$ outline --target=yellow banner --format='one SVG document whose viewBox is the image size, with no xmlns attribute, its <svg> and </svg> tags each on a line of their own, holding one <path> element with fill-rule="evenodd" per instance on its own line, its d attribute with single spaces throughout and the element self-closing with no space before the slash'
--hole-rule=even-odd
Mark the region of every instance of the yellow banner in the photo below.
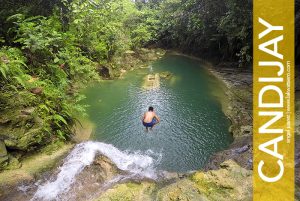
<svg viewBox="0 0 300 201">
<path fill-rule="evenodd" d="M 253 194 L 254 201 L 289 201 L 294 200 L 294 0 L 254 0 L 253 11 L 253 23 L 254 28 L 253 39 L 253 57 L 254 55 L 253 72 L 254 76 L 253 83 L 253 162 L 254 185 Z"/>
</svg>

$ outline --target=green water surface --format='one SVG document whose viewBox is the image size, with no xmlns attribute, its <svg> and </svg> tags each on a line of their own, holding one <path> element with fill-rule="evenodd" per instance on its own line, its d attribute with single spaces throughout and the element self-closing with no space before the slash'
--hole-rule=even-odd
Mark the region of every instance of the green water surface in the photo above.
<svg viewBox="0 0 300 201">
<path fill-rule="evenodd" d="M 90 106 L 87 111 L 90 119 L 95 125 L 95 140 L 112 144 L 122 150 L 127 150 L 130 152 L 139 151 L 161 158 L 157 168 L 161 170 L 176 171 L 182 172 L 199 169 L 204 165 L 212 154 L 226 148 L 232 141 L 232 136 L 228 133 L 229 124 L 228 120 L 222 111 L 220 102 L 214 92 L 221 91 L 217 80 L 207 72 L 198 61 L 183 56 L 173 55 L 168 55 L 153 63 L 146 69 L 141 69 L 128 72 L 123 79 L 111 81 L 106 81 L 95 85 L 86 89 L 85 94 L 87 98 L 84 102 Z M 161 79 L 160 86 L 158 89 L 146 90 L 142 88 L 143 78 L 150 73 L 157 73 L 169 70 L 174 76 L 168 80 Z M 141 121 L 142 114 L 147 110 L 148 106 L 153 106 L 156 112 L 161 119 L 161 123 L 154 128 L 153 131 L 146 133 Z"/>
</svg>

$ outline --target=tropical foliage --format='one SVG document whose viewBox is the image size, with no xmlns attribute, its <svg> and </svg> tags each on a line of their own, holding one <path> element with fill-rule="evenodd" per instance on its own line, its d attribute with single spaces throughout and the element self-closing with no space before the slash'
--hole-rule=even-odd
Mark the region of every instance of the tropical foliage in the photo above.
<svg viewBox="0 0 300 201">
<path fill-rule="evenodd" d="M 0 16 L 1 21 L 0 36 L 0 84 L 0 111 L 2 115 L 1 120 L 7 128 L 11 127 L 10 131 L 5 132 L 1 138 L 6 139 L 8 148 L 17 149 L 23 149 L 29 146 L 34 146 L 57 139 L 67 140 L 72 133 L 71 129 L 78 115 L 84 113 L 86 107 L 79 102 L 84 98 L 78 90 L 90 82 L 100 80 L 97 71 L 97 66 L 106 65 L 113 62 L 115 57 L 122 57 L 126 51 L 141 48 L 154 38 L 156 33 L 155 26 L 158 21 L 151 19 L 147 20 L 147 16 L 153 15 L 149 9 L 138 10 L 134 2 L 127 0 L 101 0 L 97 1 L 83 0 L 75 0 L 71 1 L 63 0 L 50 1 L 40 0 L 32 0 L 28 2 L 20 1 L 13 4 L 9 1 L 4 1 Z M 43 132 L 36 132 L 33 136 L 31 131 L 37 124 L 42 128 Z M 24 133 L 29 132 L 32 139 L 38 139 L 33 142 L 24 137 Z M 18 145 L 13 141 L 25 141 L 23 146 Z M 18 128 L 22 130 L 19 136 L 15 135 Z M 15 124 L 25 125 L 19 127 Z"/>
</svg>

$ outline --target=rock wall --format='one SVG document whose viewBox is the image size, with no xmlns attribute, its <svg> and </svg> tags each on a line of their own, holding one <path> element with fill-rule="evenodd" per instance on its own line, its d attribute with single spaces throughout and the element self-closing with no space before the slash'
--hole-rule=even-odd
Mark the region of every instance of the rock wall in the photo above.
<svg viewBox="0 0 300 201">
<path fill-rule="evenodd" d="M 241 166 L 247 169 L 252 169 L 252 130 L 253 128 L 252 123 L 253 119 L 252 114 L 252 73 L 251 69 L 242 69 L 236 68 L 234 64 L 228 63 L 223 63 L 216 66 L 208 65 L 210 67 L 209 70 L 218 78 L 223 82 L 224 86 L 225 95 L 227 100 L 223 100 L 227 103 L 226 104 L 222 104 L 224 113 L 228 117 L 231 122 L 231 125 L 229 131 L 233 134 L 234 141 L 227 150 L 222 151 L 215 154 L 211 157 L 208 164 L 205 167 L 206 170 L 210 169 L 214 169 L 218 168 L 221 163 L 227 160 L 233 160 Z"/>
<path fill-rule="evenodd" d="M 7 170 L 0 172 L 0 200 L 11 201 L 25 201 L 30 200 L 30 196 L 36 189 L 34 184 L 39 179 L 43 177 L 45 172 L 46 173 L 53 169 L 53 167 L 57 167 L 60 163 L 60 162 L 73 147 L 73 144 L 61 144 L 59 145 L 55 144 L 51 144 L 46 147 L 42 150 L 34 155 L 29 156 L 22 161 L 22 164 L 15 162 L 16 165 L 19 164 L 18 168 Z M 30 188 L 26 189 L 30 192 L 24 194 L 18 187 L 21 185 L 29 185 L 34 188 Z"/>
<path fill-rule="evenodd" d="M 117 56 L 113 58 L 110 62 L 104 66 L 99 64 L 98 69 L 99 75 L 104 79 L 112 79 L 122 77 L 122 76 L 126 71 L 131 70 L 138 68 L 147 66 L 150 62 L 154 61 L 160 58 L 164 55 L 166 51 L 158 48 L 154 49 L 141 48 L 135 51 L 127 51 L 121 56 Z"/>
<path fill-rule="evenodd" d="M 239 200 L 243 201 L 252 200 L 252 193 L 251 189 L 252 183 L 252 171 L 242 168 L 233 161 L 230 160 L 222 163 L 218 170 L 213 170 L 205 172 L 199 171 L 187 177 L 174 179 L 176 181 L 171 181 L 164 180 L 163 182 L 145 181 L 128 182 L 116 185 L 112 188 L 107 190 L 98 197 L 95 201 L 125 200 L 126 201 L 171 201 L 177 200 L 184 201 L 216 201 Z"/>
<path fill-rule="evenodd" d="M 246 169 L 252 169 L 252 139 L 253 135 L 252 130 L 252 80 L 252 69 L 245 70 L 241 70 L 237 68 L 232 68 L 233 65 L 229 63 L 224 63 L 214 67 L 210 65 L 210 71 L 226 84 L 226 94 L 229 100 L 228 104 L 224 110 L 225 113 L 232 123 L 231 130 L 235 141 L 230 145 L 229 149 L 220 152 L 213 155 L 210 160 L 205 169 L 217 169 L 219 164 L 226 160 L 233 160 Z M 297 66 L 295 73 L 295 171 L 296 193 L 296 199 L 300 201 L 300 133 L 300 66 Z"/>
<path fill-rule="evenodd" d="M 6 113 L 1 114 L 0 119 L 0 171 L 5 168 L 11 168 L 10 164 L 17 160 L 23 153 L 29 152 L 39 146 L 45 144 L 50 141 L 49 134 L 44 130 L 43 121 L 39 118 L 34 115 L 34 108 L 30 108 L 16 109 L 13 111 L 9 111 Z"/>
</svg>

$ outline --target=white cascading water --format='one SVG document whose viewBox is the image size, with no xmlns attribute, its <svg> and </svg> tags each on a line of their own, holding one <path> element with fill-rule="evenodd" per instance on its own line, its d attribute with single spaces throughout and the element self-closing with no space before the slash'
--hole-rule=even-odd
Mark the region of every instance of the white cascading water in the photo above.
<svg viewBox="0 0 300 201">
<path fill-rule="evenodd" d="M 130 172 L 131 174 L 153 179 L 157 178 L 156 177 L 154 166 L 159 161 L 146 154 L 134 153 L 130 153 L 122 152 L 112 145 L 99 142 L 88 141 L 77 145 L 75 147 L 67 157 L 64 161 L 63 165 L 59 167 L 59 172 L 55 178 L 50 178 L 50 180 L 42 184 L 40 184 L 37 190 L 32 199 L 33 200 L 56 200 L 59 196 L 61 194 L 68 191 L 73 183 L 75 182 L 76 176 L 78 174 L 88 165 L 92 164 L 97 153 L 101 154 L 109 158 L 119 169 Z"/>
</svg>

